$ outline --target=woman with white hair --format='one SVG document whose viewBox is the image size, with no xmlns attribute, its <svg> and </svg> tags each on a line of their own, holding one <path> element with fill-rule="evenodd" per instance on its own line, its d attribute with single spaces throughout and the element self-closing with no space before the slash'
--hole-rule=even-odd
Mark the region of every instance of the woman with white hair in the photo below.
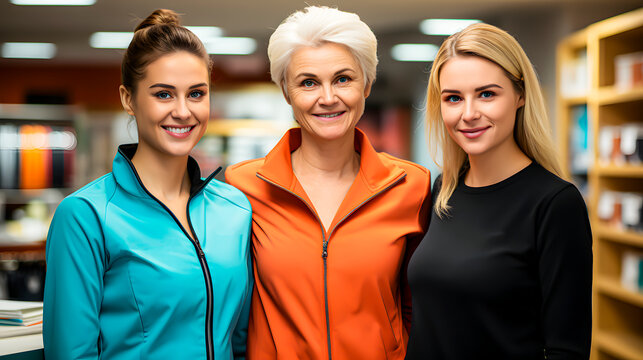
<svg viewBox="0 0 643 360">
<path fill-rule="evenodd" d="M 357 15 L 325 7 L 308 7 L 289 16 L 271 36 L 268 49 L 273 80 L 282 90 L 301 128 L 289 130 L 267 157 L 230 166 L 226 172 L 227 181 L 245 193 L 251 201 L 253 212 L 253 249 L 256 285 L 252 297 L 247 354 L 248 359 L 404 359 L 410 324 L 410 299 L 404 270 L 411 253 L 426 230 L 428 217 L 430 176 L 427 170 L 417 165 L 375 151 L 364 134 L 356 128 L 376 75 L 376 37 Z"/>
</svg>

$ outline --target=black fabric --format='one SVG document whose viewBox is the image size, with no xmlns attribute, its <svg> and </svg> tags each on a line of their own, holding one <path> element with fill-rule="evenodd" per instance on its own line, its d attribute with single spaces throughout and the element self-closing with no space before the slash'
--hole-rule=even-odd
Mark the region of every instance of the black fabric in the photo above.
<svg viewBox="0 0 643 360">
<path fill-rule="evenodd" d="M 516 174 L 494 185 L 476 188 L 466 186 L 462 178 L 450 200 L 450 216 L 440 219 L 433 211 L 429 230 L 410 260 L 408 275 L 413 301 L 413 320 L 406 359 L 588 359 L 590 350 L 592 265 L 591 232 L 585 203 L 576 188 L 547 171 L 535 162 Z"/>
<path fill-rule="evenodd" d="M 189 177 L 191 182 L 190 195 L 192 196 L 197 193 L 209 183 L 222 169 L 222 167 L 217 168 L 216 170 L 205 179 L 202 178 L 200 168 L 197 162 L 193 157 L 189 156 L 187 166 L 188 177 Z M 126 144 L 118 146 L 118 151 L 126 158 L 131 161 L 135 155 L 138 144 Z"/>
</svg>

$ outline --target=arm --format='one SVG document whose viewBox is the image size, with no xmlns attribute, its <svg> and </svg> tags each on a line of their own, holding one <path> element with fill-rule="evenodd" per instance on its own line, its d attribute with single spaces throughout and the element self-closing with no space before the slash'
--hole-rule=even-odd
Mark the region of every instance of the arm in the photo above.
<svg viewBox="0 0 643 360">
<path fill-rule="evenodd" d="M 537 238 L 539 271 L 542 299 L 541 319 L 547 357 L 548 360 L 565 359 L 588 359 L 591 341 L 592 305 L 592 241 L 590 225 L 584 201 L 575 187 L 569 185 L 555 195 L 541 217 Z"/>
<path fill-rule="evenodd" d="M 407 334 L 410 334 L 412 317 L 412 299 L 407 277 L 407 270 L 410 259 L 416 249 L 423 238 L 428 228 L 430 218 L 431 208 L 430 174 L 427 174 L 427 184 L 417 212 L 417 218 L 420 229 L 420 233 L 410 236 L 407 240 L 406 250 L 402 266 L 401 288 L 402 306 L 402 312 L 404 325 Z"/>
<path fill-rule="evenodd" d="M 233 355 L 235 360 L 243 360 L 246 356 L 246 347 L 249 317 L 254 281 L 250 251 L 250 245 L 246 249 L 248 283 L 247 287 L 247 291 L 244 298 L 242 298 L 243 303 L 241 312 L 232 335 L 232 341 Z M 248 244 L 251 244 L 252 239 L 250 234 L 249 234 Z"/>
<path fill-rule="evenodd" d="M 44 294 L 43 337 L 46 359 L 99 359 L 99 315 L 103 293 L 104 251 L 101 229 L 94 209 L 83 199 L 71 197 L 64 200 L 58 207 L 50 227 L 46 245 L 47 268 Z"/>
</svg>

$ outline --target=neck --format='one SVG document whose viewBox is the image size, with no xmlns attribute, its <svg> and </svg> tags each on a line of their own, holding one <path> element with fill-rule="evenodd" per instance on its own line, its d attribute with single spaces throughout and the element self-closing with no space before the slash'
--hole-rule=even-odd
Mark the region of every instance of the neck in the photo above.
<svg viewBox="0 0 643 360">
<path fill-rule="evenodd" d="M 298 176 L 302 174 L 311 175 L 319 175 L 331 177 L 341 178 L 345 176 L 354 176 L 358 173 L 360 164 L 360 158 L 354 147 L 354 130 L 340 139 L 332 141 L 320 141 L 316 139 L 302 130 L 302 137 L 301 146 L 291 154 L 293 172 Z"/>
<path fill-rule="evenodd" d="M 479 187 L 492 185 L 508 178 L 526 167 L 531 163 L 531 159 L 522 152 L 515 142 L 511 142 L 508 146 L 494 149 L 494 151 L 479 155 L 468 155 L 470 167 L 465 176 L 465 185 L 473 187 Z"/>
<path fill-rule="evenodd" d="M 176 156 L 162 155 L 143 144 L 139 144 L 132 161 L 141 180 L 147 189 L 156 197 L 160 199 L 172 200 L 189 193 L 190 189 L 190 181 L 187 172 L 187 164 L 188 156 Z"/>
</svg>

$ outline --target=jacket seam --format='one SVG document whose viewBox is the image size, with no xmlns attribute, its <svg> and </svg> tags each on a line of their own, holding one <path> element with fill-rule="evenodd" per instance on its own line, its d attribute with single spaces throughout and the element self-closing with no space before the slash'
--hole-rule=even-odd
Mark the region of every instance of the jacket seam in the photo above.
<svg viewBox="0 0 643 360">
<path fill-rule="evenodd" d="M 383 152 L 377 154 L 381 155 L 394 162 L 399 162 L 416 168 L 426 174 L 428 174 L 429 170 L 422 166 L 413 162 L 395 157 L 387 153 Z"/>
</svg>

